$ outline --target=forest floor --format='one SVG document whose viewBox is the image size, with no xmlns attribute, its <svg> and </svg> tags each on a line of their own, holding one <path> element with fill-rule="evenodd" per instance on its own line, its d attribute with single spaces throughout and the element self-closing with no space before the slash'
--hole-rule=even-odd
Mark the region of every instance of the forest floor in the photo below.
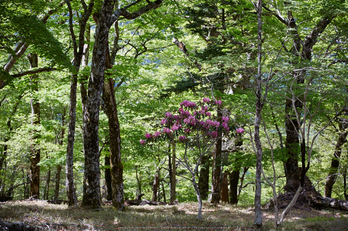
<svg viewBox="0 0 348 231">
<path fill-rule="evenodd" d="M 80 208 L 68 208 L 67 205 L 54 205 L 41 200 L 31 201 L 24 201 L 10 201 L 0 203 L 0 218 L 5 222 L 22 222 L 38 229 L 35 230 L 143 230 L 253 230 L 254 216 L 253 207 L 243 206 L 219 205 L 215 206 L 207 202 L 203 203 L 203 220 L 196 220 L 198 204 L 193 202 L 191 203 L 181 203 L 177 205 L 147 206 L 128 206 L 125 212 L 115 211 L 111 205 L 105 205 L 101 210 L 87 210 Z M 332 210 L 297 209 L 293 208 L 289 213 L 279 230 L 309 230 L 316 231 L 331 230 L 336 231 L 348 230 L 348 213 L 342 211 Z M 274 213 L 271 211 L 263 211 L 263 226 L 261 230 L 274 230 Z"/>
</svg>

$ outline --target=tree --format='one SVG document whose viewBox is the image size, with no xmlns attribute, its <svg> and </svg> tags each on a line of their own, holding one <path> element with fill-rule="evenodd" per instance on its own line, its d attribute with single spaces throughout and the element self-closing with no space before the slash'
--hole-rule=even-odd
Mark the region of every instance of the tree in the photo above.
<svg viewBox="0 0 348 231">
<path fill-rule="evenodd" d="M 223 134 L 228 135 L 230 127 L 228 124 L 230 118 L 223 116 L 219 119 L 222 122 L 210 120 L 212 115 L 210 111 L 214 106 L 219 107 L 222 103 L 220 99 L 213 102 L 208 98 L 204 98 L 203 101 L 198 104 L 187 100 L 185 100 L 179 105 L 181 106 L 178 110 L 178 116 L 169 112 L 165 112 L 165 118 L 161 120 L 161 124 L 164 126 L 162 131 L 156 131 L 154 135 L 148 132 L 145 136 L 146 140 L 141 140 L 141 145 L 150 142 L 155 142 L 161 139 L 169 139 L 169 142 L 184 143 L 184 155 L 177 160 L 190 172 L 190 179 L 195 190 L 199 206 L 197 218 L 202 220 L 202 200 L 199 188 L 196 181 L 196 176 L 202 159 L 210 150 L 215 143 L 222 139 L 219 135 L 219 130 Z M 187 153 L 189 147 L 197 152 L 196 156 L 193 161 L 194 164 L 190 163 Z M 184 134 L 180 136 L 179 134 Z"/>
<path fill-rule="evenodd" d="M 84 7 L 84 11 L 79 23 L 80 28 L 79 32 L 78 41 L 76 38 L 73 25 L 73 13 L 71 4 L 69 0 L 65 2 L 67 2 L 69 12 L 69 25 L 70 33 L 73 45 L 74 63 L 74 69 L 71 76 L 70 99 L 69 120 L 68 141 L 67 145 L 66 164 L 66 186 L 69 206 L 77 206 L 77 201 L 74 184 L 73 171 L 73 164 L 74 142 L 75 134 L 76 112 L 76 102 L 77 80 L 78 74 L 82 61 L 84 54 L 86 60 L 88 51 L 85 46 L 85 35 L 87 27 L 88 27 L 87 22 L 92 12 L 94 4 L 93 0 L 89 3 L 88 8 L 84 1 L 81 2 Z"/>
<path fill-rule="evenodd" d="M 120 16 L 122 16 L 128 19 L 133 19 L 150 10 L 159 7 L 162 1 L 150 2 L 140 8 L 132 13 L 131 13 L 126 10 L 135 4 L 131 4 L 125 7 L 113 11 L 116 1 L 104 0 L 102 4 L 99 14 L 93 50 L 91 73 L 88 84 L 88 90 L 86 102 L 84 106 L 83 119 L 83 126 L 84 146 L 85 158 L 84 189 L 82 206 L 96 208 L 100 208 L 100 184 L 99 155 L 100 157 L 99 146 L 98 128 L 99 122 L 99 111 L 101 95 L 104 82 L 104 76 L 108 46 L 108 42 L 109 30 L 113 23 L 118 20 Z M 111 157 L 111 165 L 118 168 L 118 165 L 113 165 L 112 160 L 118 160 Z M 113 177 L 119 177 L 112 174 L 112 182 L 117 182 L 117 179 L 113 180 Z M 112 168 L 110 172 L 115 172 Z"/>
</svg>

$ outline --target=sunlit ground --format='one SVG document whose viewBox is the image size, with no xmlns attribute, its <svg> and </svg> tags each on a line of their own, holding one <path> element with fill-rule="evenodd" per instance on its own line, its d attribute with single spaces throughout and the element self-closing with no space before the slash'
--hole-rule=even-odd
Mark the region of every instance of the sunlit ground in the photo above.
<svg viewBox="0 0 348 231">
<path fill-rule="evenodd" d="M 207 202 L 203 203 L 203 220 L 196 220 L 198 206 L 197 203 L 183 203 L 176 205 L 150 206 L 139 206 L 127 207 L 127 212 L 120 212 L 115 210 L 110 206 L 105 206 L 100 210 L 86 210 L 79 208 L 69 208 L 65 205 L 56 205 L 50 204 L 45 201 L 14 201 L 8 202 L 0 203 L 0 216 L 4 222 L 21 222 L 47 230 L 113 230 L 117 229 L 130 230 L 163 230 L 167 229 L 184 230 L 253 230 L 254 214 L 252 207 L 244 206 L 219 205 L 215 206 Z M 303 210 L 297 209 L 292 209 L 286 217 L 285 221 L 279 230 L 347 230 L 348 224 L 348 213 L 335 210 L 321 210 L 321 211 L 310 209 Z M 263 226 L 262 230 L 274 230 L 274 213 L 271 211 L 263 211 Z"/>
</svg>

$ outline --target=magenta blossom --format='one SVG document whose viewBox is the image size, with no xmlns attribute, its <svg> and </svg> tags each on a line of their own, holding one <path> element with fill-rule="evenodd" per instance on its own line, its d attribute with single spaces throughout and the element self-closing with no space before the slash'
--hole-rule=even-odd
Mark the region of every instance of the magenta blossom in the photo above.
<svg viewBox="0 0 348 231">
<path fill-rule="evenodd" d="M 161 122 L 162 126 L 163 125 L 167 123 L 167 119 L 162 119 Z"/>
<path fill-rule="evenodd" d="M 178 130 L 180 128 L 178 126 L 174 124 L 171 129 L 173 132 Z"/>
<path fill-rule="evenodd" d="M 210 102 L 210 99 L 208 98 L 203 98 L 203 102 Z"/>
<path fill-rule="evenodd" d="M 226 122 L 222 122 L 221 126 L 226 130 L 228 130 L 229 127 L 228 126 Z"/>
<path fill-rule="evenodd" d="M 205 115 L 207 116 L 211 116 L 211 113 L 210 112 L 206 112 Z"/>
<path fill-rule="evenodd" d="M 244 133 L 244 129 L 242 128 L 237 128 L 236 131 L 237 134 L 241 134 Z"/>
<path fill-rule="evenodd" d="M 161 132 L 160 131 L 156 131 L 154 135 L 155 137 L 159 137 L 161 134 Z"/>
<path fill-rule="evenodd" d="M 164 134 L 165 133 L 170 134 L 171 132 L 171 130 L 169 128 L 165 127 L 163 129 Z"/>
<path fill-rule="evenodd" d="M 172 113 L 168 112 L 166 112 L 165 114 L 166 118 L 167 116 L 168 118 L 173 116 Z"/>
<path fill-rule="evenodd" d="M 145 136 L 146 139 L 150 139 L 152 136 L 152 134 L 150 133 L 146 133 Z"/>
<path fill-rule="evenodd" d="M 140 140 L 140 142 L 143 146 L 145 144 L 145 140 Z"/>
<path fill-rule="evenodd" d="M 222 101 L 221 100 L 217 100 L 216 99 L 215 104 L 220 105 L 222 104 Z"/>
<path fill-rule="evenodd" d="M 226 124 L 229 120 L 229 117 L 226 117 L 222 116 L 222 121 L 226 122 Z"/>
<path fill-rule="evenodd" d="M 191 130 L 187 128 L 185 129 L 185 133 L 190 133 Z"/>
<path fill-rule="evenodd" d="M 210 136 L 213 138 L 217 138 L 218 136 L 218 135 L 217 131 L 214 131 L 210 133 Z"/>
<path fill-rule="evenodd" d="M 184 100 L 181 104 L 180 102 L 180 106 L 184 106 L 190 108 L 195 108 L 196 107 L 196 103 L 188 101 L 189 100 Z"/>
<path fill-rule="evenodd" d="M 184 136 L 180 136 L 179 139 L 181 141 L 183 141 L 187 138 Z"/>
</svg>

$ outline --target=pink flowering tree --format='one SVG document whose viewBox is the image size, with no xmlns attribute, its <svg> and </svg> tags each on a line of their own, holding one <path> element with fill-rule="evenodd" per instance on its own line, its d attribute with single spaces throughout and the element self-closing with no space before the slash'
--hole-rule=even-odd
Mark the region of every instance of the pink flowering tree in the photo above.
<svg viewBox="0 0 348 231">
<path fill-rule="evenodd" d="M 199 204 L 198 215 L 198 219 L 202 218 L 201 212 L 202 210 L 202 201 L 199 189 L 196 180 L 196 176 L 203 156 L 207 154 L 218 139 L 221 139 L 218 134 L 228 135 L 232 126 L 231 121 L 228 116 L 223 116 L 220 123 L 215 118 L 211 111 L 215 111 L 215 108 L 222 103 L 221 100 L 212 101 L 208 98 L 203 98 L 203 100 L 197 103 L 185 100 L 180 104 L 180 108 L 174 113 L 166 112 L 164 117 L 161 121 L 162 129 L 153 133 L 145 133 L 145 140 L 140 140 L 140 144 L 144 145 L 166 139 L 182 144 L 184 148 L 184 154 L 178 160 L 190 173 L 191 178 L 190 179 L 194 187 Z M 188 150 L 195 152 L 196 154 L 193 159 L 194 160 L 188 158 Z M 240 128 L 235 131 L 238 133 L 243 133 L 244 129 Z"/>
</svg>

